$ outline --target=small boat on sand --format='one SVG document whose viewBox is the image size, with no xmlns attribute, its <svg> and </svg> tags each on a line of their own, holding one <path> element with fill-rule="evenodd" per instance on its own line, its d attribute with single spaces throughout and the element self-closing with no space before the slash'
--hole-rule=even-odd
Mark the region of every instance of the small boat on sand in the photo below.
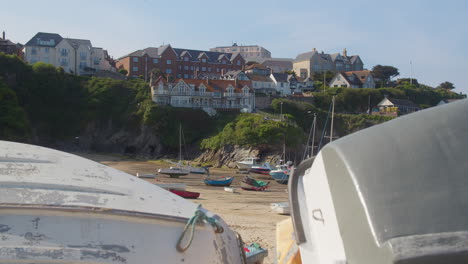
<svg viewBox="0 0 468 264">
<path fill-rule="evenodd" d="M 287 184 L 289 179 L 290 169 L 288 165 L 284 164 L 283 165 L 279 165 L 278 169 L 270 171 L 270 176 L 277 182 L 281 184 Z"/>
<path fill-rule="evenodd" d="M 248 157 L 243 160 L 236 162 L 238 168 L 241 169 L 247 170 L 251 168 L 253 166 L 259 165 L 258 161 L 259 159 L 255 157 Z"/>
<path fill-rule="evenodd" d="M 263 165 L 259 166 L 253 166 L 248 170 L 250 173 L 254 173 L 264 175 L 269 175 L 269 174 L 272 169 L 269 163 L 264 163 Z"/>
<path fill-rule="evenodd" d="M 232 183 L 234 179 L 234 177 L 223 177 L 215 179 L 213 179 L 206 177 L 208 178 L 203 179 L 203 180 L 206 185 L 213 186 L 230 186 Z"/>
<path fill-rule="evenodd" d="M 153 179 L 157 177 L 156 176 L 155 174 L 142 174 L 136 173 L 136 176 L 139 178 L 149 178 Z"/>
<path fill-rule="evenodd" d="M 240 184 L 242 189 L 244 190 L 257 191 L 263 191 L 267 189 L 269 185 L 269 182 L 267 182 L 256 180 L 249 176 L 245 176 L 242 180 Z"/>
<path fill-rule="evenodd" d="M 188 199 L 197 199 L 200 195 L 200 193 L 196 192 L 192 192 L 183 190 L 173 189 L 171 189 L 167 190 L 181 197 Z"/>
<path fill-rule="evenodd" d="M 171 178 L 179 178 L 180 176 L 184 176 L 189 174 L 190 173 L 189 171 L 184 169 L 185 168 L 177 167 L 171 167 L 169 168 L 163 168 L 158 170 L 158 173 L 167 175 Z"/>
<path fill-rule="evenodd" d="M 270 206 L 271 210 L 279 214 L 284 215 L 290 215 L 290 209 L 289 202 L 281 202 L 279 203 L 271 203 Z"/>
</svg>

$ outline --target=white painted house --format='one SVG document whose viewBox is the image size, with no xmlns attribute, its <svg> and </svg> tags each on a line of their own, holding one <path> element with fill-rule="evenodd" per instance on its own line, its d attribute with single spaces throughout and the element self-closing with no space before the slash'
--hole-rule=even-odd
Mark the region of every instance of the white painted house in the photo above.
<svg viewBox="0 0 468 264">
<path fill-rule="evenodd" d="M 281 96 L 285 96 L 293 94 L 292 93 L 288 79 L 288 74 L 286 73 L 271 73 L 270 78 L 273 82 L 275 85 L 276 90 Z"/>
<path fill-rule="evenodd" d="M 340 72 L 336 73 L 330 82 L 328 87 L 335 87 L 358 88 L 375 88 L 375 82 L 371 72 L 367 70 L 359 71 Z"/>
<path fill-rule="evenodd" d="M 24 49 L 25 57 L 25 61 L 31 64 L 38 62 L 42 62 L 54 65 L 56 67 L 62 67 L 65 72 L 78 75 L 91 74 L 100 70 L 111 70 L 112 68 L 105 55 L 106 51 L 101 48 L 93 48 L 90 40 L 79 39 L 63 38 L 59 35 L 60 34 L 39 32 L 30 40 L 26 43 Z"/>
</svg>

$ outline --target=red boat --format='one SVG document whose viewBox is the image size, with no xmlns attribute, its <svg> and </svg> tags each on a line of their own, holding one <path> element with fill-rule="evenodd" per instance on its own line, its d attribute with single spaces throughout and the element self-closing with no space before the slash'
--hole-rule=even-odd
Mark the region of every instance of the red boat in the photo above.
<svg viewBox="0 0 468 264">
<path fill-rule="evenodd" d="M 177 195 L 187 199 L 197 199 L 200 195 L 200 193 L 196 192 L 192 192 L 183 190 L 169 189 L 169 191 Z"/>
</svg>

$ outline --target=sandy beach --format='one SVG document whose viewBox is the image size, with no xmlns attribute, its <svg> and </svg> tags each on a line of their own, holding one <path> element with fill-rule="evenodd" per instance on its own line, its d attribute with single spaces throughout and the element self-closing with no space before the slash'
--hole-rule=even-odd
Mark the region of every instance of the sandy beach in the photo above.
<svg viewBox="0 0 468 264">
<path fill-rule="evenodd" d="M 268 191 L 263 192 L 241 191 L 239 183 L 244 174 L 237 173 L 237 169 L 211 168 L 210 171 L 212 176 L 232 176 L 236 177 L 231 187 L 236 188 L 236 193 L 225 192 L 222 187 L 218 187 L 206 186 L 202 181 L 203 175 L 192 174 L 178 178 L 170 178 L 164 175 L 157 175 L 156 179 L 143 179 L 153 183 L 183 183 L 187 184 L 187 190 L 201 193 L 200 198 L 190 201 L 201 204 L 206 208 L 222 217 L 227 224 L 241 235 L 245 243 L 258 243 L 264 248 L 269 249 L 269 255 L 264 263 L 271 264 L 275 262 L 276 228 L 276 223 L 288 218 L 290 216 L 279 215 L 271 211 L 270 207 L 270 203 L 287 201 L 286 185 L 282 185 L 273 181 L 266 176 L 260 176 L 255 178 L 266 181 L 270 181 L 270 187 Z M 137 173 L 144 174 L 157 174 L 157 169 L 169 166 L 163 162 L 155 161 L 134 160 L 116 156 L 93 154 L 77 154 L 133 175 Z"/>
</svg>

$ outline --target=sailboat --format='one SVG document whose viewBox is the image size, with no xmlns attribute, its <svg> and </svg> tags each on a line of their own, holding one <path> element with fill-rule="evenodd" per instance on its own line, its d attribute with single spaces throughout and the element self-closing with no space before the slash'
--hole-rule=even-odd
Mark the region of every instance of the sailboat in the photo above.
<svg viewBox="0 0 468 264">
<path fill-rule="evenodd" d="M 291 169 L 292 162 L 289 162 L 285 163 L 286 157 L 285 142 L 283 142 L 283 151 L 280 164 L 276 166 L 276 169 L 270 171 L 269 174 L 275 181 L 281 184 L 287 184 L 289 179 L 289 176 Z"/>
<path fill-rule="evenodd" d="M 182 167 L 182 129 L 180 124 L 179 129 L 179 162 L 176 166 L 172 166 L 169 168 L 163 168 L 158 170 L 159 173 L 168 175 L 172 178 L 178 178 L 179 176 L 183 176 L 187 175 L 191 172 L 185 168 Z"/>
</svg>

